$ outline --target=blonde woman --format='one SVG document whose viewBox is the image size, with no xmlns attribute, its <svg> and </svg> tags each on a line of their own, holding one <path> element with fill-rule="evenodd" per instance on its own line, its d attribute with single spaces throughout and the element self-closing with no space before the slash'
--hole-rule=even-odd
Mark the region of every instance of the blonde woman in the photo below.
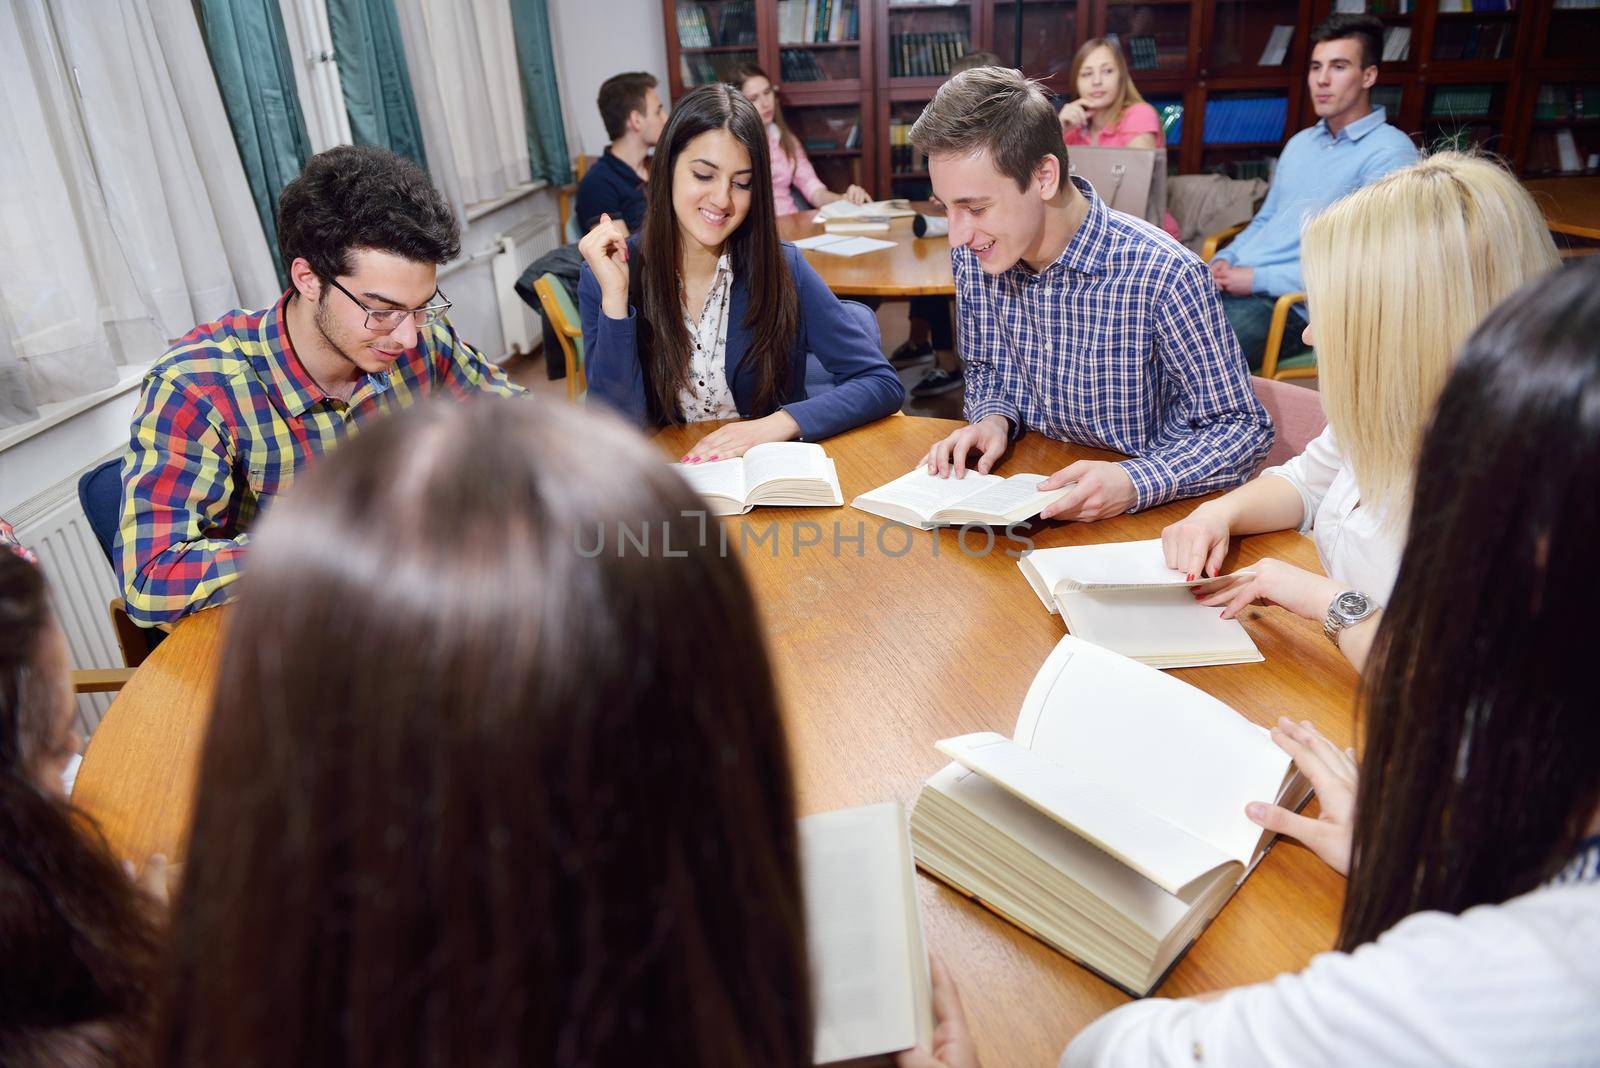
<svg viewBox="0 0 1600 1068">
<path fill-rule="evenodd" d="M 1074 73 L 1077 98 L 1063 106 L 1059 113 L 1065 143 L 1069 146 L 1092 146 L 1154 149 L 1160 145 L 1161 123 L 1155 109 L 1145 101 L 1130 76 L 1123 53 L 1115 41 L 1102 37 L 1089 40 L 1076 53 L 1071 68 Z"/>
<path fill-rule="evenodd" d="M 1196 597 L 1230 619 L 1249 604 L 1275 604 L 1324 625 L 1326 632 L 1358 669 L 1364 665 L 1381 609 L 1395 584 L 1421 432 L 1463 341 L 1494 305 L 1526 281 L 1555 269 L 1559 258 L 1529 193 L 1505 170 L 1487 159 L 1443 152 L 1348 194 L 1311 220 L 1302 233 L 1302 262 L 1313 323 L 1303 338 L 1317 349 L 1321 392 L 1329 427 L 1297 457 L 1216 500 L 1206 502 L 1162 532 L 1167 565 L 1195 576 L 1217 576 L 1232 536 L 1298 527 L 1313 537 L 1326 578 L 1272 559 L 1258 562 L 1250 575 L 1197 588 Z"/>
</svg>

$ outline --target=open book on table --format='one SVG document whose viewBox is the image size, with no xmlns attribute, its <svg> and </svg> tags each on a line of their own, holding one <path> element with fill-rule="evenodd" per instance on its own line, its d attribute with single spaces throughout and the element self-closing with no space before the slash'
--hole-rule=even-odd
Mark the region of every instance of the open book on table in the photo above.
<svg viewBox="0 0 1600 1068">
<path fill-rule="evenodd" d="M 1160 539 L 1152 540 L 1031 550 L 1018 560 L 1019 569 L 1048 611 L 1060 614 L 1072 634 L 1154 667 L 1173 668 L 1256 662 L 1264 659 L 1241 622 L 1221 619 L 1219 609 L 1197 603 L 1190 588 L 1216 579 L 1194 578 L 1166 567 Z"/>
<path fill-rule="evenodd" d="M 922 868 L 1138 997 L 1151 991 L 1257 864 L 1274 838 L 1247 820 L 1242 809 L 1251 800 L 1273 800 L 1297 810 L 1309 796 L 1309 785 L 1263 730 L 1212 697 L 1178 680 L 1068 635 L 1055 648 L 1030 687 L 1011 739 L 987 732 L 939 741 L 937 748 L 954 761 L 927 781 L 912 810 L 913 854 Z"/>
<path fill-rule="evenodd" d="M 858 205 L 841 198 L 818 209 L 815 218 L 819 222 L 839 220 L 857 220 L 870 219 L 887 221 L 894 218 L 911 217 L 917 214 L 906 199 L 897 199 L 874 201 Z"/>
<path fill-rule="evenodd" d="M 701 463 L 671 465 L 707 502 L 713 515 L 743 514 L 759 504 L 809 507 L 840 506 L 844 503 L 835 466 L 819 444 L 798 442 L 773 442 L 752 446 L 742 457 Z"/>
<path fill-rule="evenodd" d="M 809 956 L 813 973 L 815 1013 L 814 1061 L 818 1064 L 892 1064 L 892 1054 L 918 1044 L 930 1047 L 933 1027 L 929 965 L 922 934 L 905 812 L 898 800 L 808 816 L 799 821 Z"/>
<path fill-rule="evenodd" d="M 942 478 L 921 466 L 887 484 L 860 495 L 851 502 L 852 507 L 924 529 L 947 525 L 980 524 L 1002 527 L 1037 516 L 1043 508 L 1066 494 L 1072 485 L 1041 493 L 1037 487 L 1048 475 L 1019 473 L 1006 477 L 969 471 L 964 478 Z"/>
</svg>

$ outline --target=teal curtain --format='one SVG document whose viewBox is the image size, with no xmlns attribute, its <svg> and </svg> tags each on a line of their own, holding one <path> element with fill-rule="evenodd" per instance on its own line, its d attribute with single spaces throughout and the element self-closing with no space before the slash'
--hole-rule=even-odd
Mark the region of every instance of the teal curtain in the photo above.
<svg viewBox="0 0 1600 1068">
<path fill-rule="evenodd" d="M 518 59 L 522 74 L 530 164 L 532 176 L 561 186 L 572 181 L 571 162 L 568 155 L 549 26 L 547 0 L 510 0 Z"/>
<path fill-rule="evenodd" d="M 423 141 L 396 11 L 392 0 L 327 0 L 327 11 L 343 94 L 354 142 L 384 147 L 410 158 L 426 169 Z"/>
<path fill-rule="evenodd" d="M 309 137 L 298 101 L 294 70 L 277 0 L 197 0 L 205 42 L 247 178 L 280 280 L 287 278 L 276 236 L 276 206 L 282 187 L 298 175 L 311 154 Z"/>
</svg>

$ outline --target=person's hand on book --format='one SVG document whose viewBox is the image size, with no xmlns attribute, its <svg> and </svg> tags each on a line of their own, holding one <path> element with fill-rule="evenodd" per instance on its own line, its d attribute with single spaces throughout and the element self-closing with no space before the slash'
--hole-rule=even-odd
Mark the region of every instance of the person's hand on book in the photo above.
<svg viewBox="0 0 1600 1068">
<path fill-rule="evenodd" d="M 1185 574 L 1187 582 L 1202 577 L 1214 577 L 1218 574 L 1229 547 L 1231 534 L 1230 524 L 1207 503 L 1199 506 L 1185 518 L 1163 528 L 1161 539 L 1166 566 Z"/>
<path fill-rule="evenodd" d="M 991 415 L 956 431 L 934 444 L 919 463 L 926 466 L 928 473 L 946 477 L 963 478 L 966 472 L 969 453 L 975 450 L 981 454 L 973 469 L 980 474 L 987 474 L 1003 455 L 1009 442 L 1010 430 L 1008 419 L 1000 415 Z"/>
<path fill-rule="evenodd" d="M 764 443 L 794 440 L 800 433 L 799 425 L 787 412 L 780 409 L 772 415 L 757 419 L 734 422 L 721 427 L 699 440 L 680 460 L 685 463 L 695 463 L 740 457 L 751 448 Z"/>
<path fill-rule="evenodd" d="M 1040 519 L 1058 519 L 1088 522 L 1125 514 L 1138 500 L 1132 478 L 1119 463 L 1103 461 L 1079 460 L 1056 472 L 1038 484 L 1038 491 L 1050 491 L 1077 483 L 1069 492 L 1044 508 L 1040 513 Z"/>
<path fill-rule="evenodd" d="M 579 241 L 578 250 L 593 273 L 602 293 L 602 309 L 609 318 L 618 319 L 627 318 L 629 277 L 627 241 L 627 228 L 622 222 L 611 219 L 608 214 L 602 213 L 599 222 Z"/>
<path fill-rule="evenodd" d="M 896 1068 L 981 1068 L 975 1044 L 968 1026 L 955 982 L 938 953 L 930 953 L 932 985 L 932 1003 L 936 1027 L 933 1036 L 933 1048 L 931 1052 L 919 1046 L 897 1054 Z"/>
<path fill-rule="evenodd" d="M 1269 557 L 1251 565 L 1249 570 L 1194 588 L 1194 595 L 1201 604 L 1221 608 L 1221 618 L 1233 619 L 1246 607 L 1253 604 L 1280 606 L 1308 620 L 1322 621 L 1332 600 L 1345 588 L 1331 578 L 1313 573 Z"/>
<path fill-rule="evenodd" d="M 859 185 L 851 184 L 843 194 L 843 198 L 852 204 L 859 205 L 870 203 L 872 198 L 868 191 Z"/>
<path fill-rule="evenodd" d="M 1067 103 L 1060 110 L 1058 116 L 1060 123 L 1064 130 L 1078 129 L 1086 125 L 1090 119 L 1088 108 L 1081 98 Z"/>
<path fill-rule="evenodd" d="M 1274 742 L 1290 756 L 1315 790 L 1320 809 L 1318 817 L 1313 819 L 1268 802 L 1250 802 L 1244 813 L 1254 823 L 1270 831 L 1295 838 L 1341 875 L 1348 875 L 1354 824 L 1359 770 L 1353 749 L 1340 750 L 1308 721 L 1297 722 L 1282 716 L 1271 734 Z"/>
</svg>

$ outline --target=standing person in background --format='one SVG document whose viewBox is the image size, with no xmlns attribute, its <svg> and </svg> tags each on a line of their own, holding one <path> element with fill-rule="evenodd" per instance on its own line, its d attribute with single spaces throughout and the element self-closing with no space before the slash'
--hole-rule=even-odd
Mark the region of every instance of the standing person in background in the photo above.
<svg viewBox="0 0 1600 1068">
<path fill-rule="evenodd" d="M 144 1065 L 161 933 L 160 900 L 137 886 L 113 857 L 91 821 L 70 806 L 63 783 L 63 770 L 83 745 L 75 724 L 76 709 L 65 636 L 49 610 L 45 578 L 38 567 L 0 542 L 0 1064 L 10 1068 L 127 1068 Z M 145 872 L 152 889 L 165 894 L 165 861 L 153 857 Z"/>
<path fill-rule="evenodd" d="M 1300 265 L 1300 230 L 1305 220 L 1347 193 L 1419 158 L 1408 136 L 1387 122 L 1385 108 L 1370 105 L 1370 90 L 1377 80 L 1384 26 L 1375 16 L 1335 13 L 1313 30 L 1308 82 L 1318 123 L 1290 138 L 1280 156 L 1266 200 L 1247 228 L 1210 260 L 1209 269 L 1222 298 L 1223 309 L 1253 370 L 1262 365 L 1274 306 L 1278 296 L 1304 290 Z M 1298 338 L 1306 322 L 1304 305 L 1296 306 L 1280 357 L 1305 351 Z"/>
<path fill-rule="evenodd" d="M 1102 37 L 1089 40 L 1078 51 L 1073 61 L 1078 97 L 1061 108 L 1059 115 L 1063 130 L 1064 143 L 1070 147 L 1078 146 L 1147 149 L 1162 147 L 1164 138 L 1160 117 L 1154 108 L 1144 100 L 1130 75 L 1124 55 L 1116 41 Z M 1176 221 L 1170 213 L 1166 213 L 1161 226 L 1176 239 L 1179 233 Z"/>
<path fill-rule="evenodd" d="M 754 105 L 765 127 L 769 149 L 774 212 L 779 218 L 799 211 L 791 191 L 797 189 L 814 208 L 843 199 L 855 204 L 865 204 L 873 198 L 860 185 L 850 184 L 842 194 L 830 191 L 816 174 L 802 146 L 787 125 L 777 98 L 778 90 L 761 67 L 746 62 L 735 69 L 730 81 L 746 99 Z"/>
<path fill-rule="evenodd" d="M 649 176 L 649 156 L 666 124 L 668 112 L 657 91 L 657 80 L 646 72 L 631 72 L 611 76 L 600 87 L 597 103 L 610 142 L 601 157 L 591 165 L 578 187 L 574 211 L 582 232 L 592 229 L 603 213 L 624 223 L 632 233 L 642 226 L 645 210 L 645 184 Z"/>
</svg>

